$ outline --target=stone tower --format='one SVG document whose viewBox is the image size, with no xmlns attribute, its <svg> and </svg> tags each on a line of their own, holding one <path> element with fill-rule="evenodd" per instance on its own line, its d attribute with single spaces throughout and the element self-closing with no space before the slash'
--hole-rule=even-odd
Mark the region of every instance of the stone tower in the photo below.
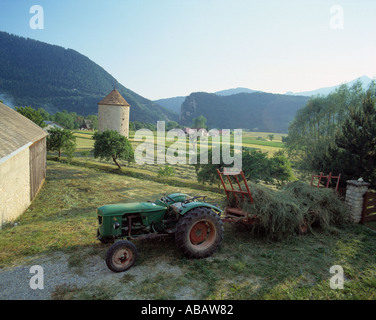
<svg viewBox="0 0 376 320">
<path fill-rule="evenodd" d="M 130 106 L 127 102 L 115 88 L 115 89 L 108 94 L 103 100 L 98 103 L 98 131 L 102 132 L 106 130 L 113 130 L 117 131 L 122 135 L 128 138 L 129 136 L 129 118 Z"/>
</svg>

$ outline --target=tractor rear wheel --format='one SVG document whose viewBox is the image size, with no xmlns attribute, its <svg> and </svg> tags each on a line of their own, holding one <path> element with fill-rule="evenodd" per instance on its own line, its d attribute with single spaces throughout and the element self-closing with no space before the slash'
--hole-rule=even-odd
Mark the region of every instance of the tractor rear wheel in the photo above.
<svg viewBox="0 0 376 320">
<path fill-rule="evenodd" d="M 137 257 L 137 250 L 134 244 L 129 241 L 123 240 L 114 243 L 107 252 L 106 257 L 106 264 L 109 269 L 114 272 L 122 272 L 127 270 L 133 266 Z"/>
<path fill-rule="evenodd" d="M 193 209 L 184 215 L 178 222 L 175 235 L 175 240 L 178 247 L 187 258 L 205 258 L 210 256 L 217 250 L 221 243 L 223 236 L 223 224 L 218 214 L 208 208 L 201 207 Z"/>
</svg>

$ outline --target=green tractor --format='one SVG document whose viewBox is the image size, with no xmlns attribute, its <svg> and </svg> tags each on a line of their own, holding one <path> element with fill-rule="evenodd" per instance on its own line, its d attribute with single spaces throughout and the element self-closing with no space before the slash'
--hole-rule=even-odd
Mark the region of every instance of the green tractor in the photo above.
<svg viewBox="0 0 376 320">
<path fill-rule="evenodd" d="M 205 258 L 213 254 L 220 245 L 223 237 L 223 224 L 220 216 L 223 211 L 216 206 L 205 202 L 206 196 L 197 196 L 193 197 L 180 193 L 168 194 L 153 202 L 110 204 L 97 208 L 98 225 L 97 234 L 97 239 L 104 243 L 113 243 L 106 255 L 106 265 L 114 272 L 123 272 L 132 267 L 137 257 L 137 250 L 134 244 L 128 240 L 143 239 L 157 239 L 174 235 L 177 246 L 186 258 Z"/>
</svg>

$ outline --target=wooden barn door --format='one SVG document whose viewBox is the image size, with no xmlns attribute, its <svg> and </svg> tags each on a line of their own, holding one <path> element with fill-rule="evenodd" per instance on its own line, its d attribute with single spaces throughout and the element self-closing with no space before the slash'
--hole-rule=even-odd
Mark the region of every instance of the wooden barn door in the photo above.
<svg viewBox="0 0 376 320">
<path fill-rule="evenodd" d="M 372 221 L 376 221 L 376 192 L 371 192 L 369 191 L 365 194 L 364 199 L 363 210 L 362 214 L 361 223 L 369 222 Z"/>
<path fill-rule="evenodd" d="M 30 200 L 32 201 L 38 192 L 43 183 L 46 176 L 46 138 L 43 138 L 30 146 L 30 176 Z"/>
</svg>

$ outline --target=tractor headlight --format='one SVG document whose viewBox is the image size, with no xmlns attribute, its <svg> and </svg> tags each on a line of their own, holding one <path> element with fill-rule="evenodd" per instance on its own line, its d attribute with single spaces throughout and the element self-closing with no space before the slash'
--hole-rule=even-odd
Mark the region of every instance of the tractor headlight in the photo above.
<svg viewBox="0 0 376 320">
<path fill-rule="evenodd" d="M 118 229 L 120 226 L 120 224 L 116 222 L 117 223 L 114 223 L 113 227 L 115 228 L 113 229 Z"/>
</svg>

